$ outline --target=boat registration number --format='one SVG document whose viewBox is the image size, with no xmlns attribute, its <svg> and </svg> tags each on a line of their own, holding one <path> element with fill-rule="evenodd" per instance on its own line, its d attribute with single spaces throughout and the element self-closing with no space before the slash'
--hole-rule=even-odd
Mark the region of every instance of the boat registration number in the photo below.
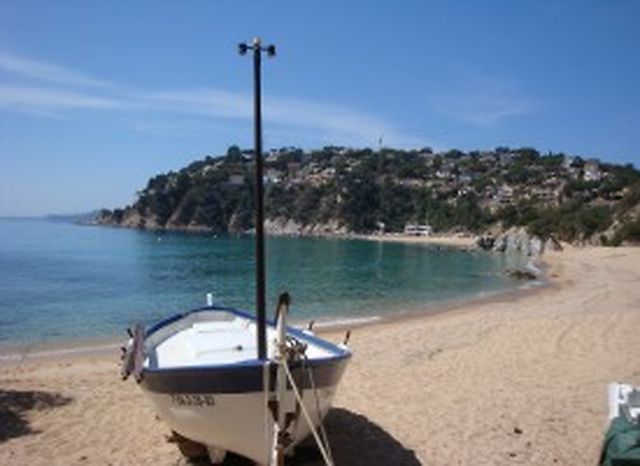
<svg viewBox="0 0 640 466">
<path fill-rule="evenodd" d="M 215 401 L 214 396 L 210 394 L 174 394 L 170 396 L 173 404 L 179 406 L 215 406 Z"/>
</svg>

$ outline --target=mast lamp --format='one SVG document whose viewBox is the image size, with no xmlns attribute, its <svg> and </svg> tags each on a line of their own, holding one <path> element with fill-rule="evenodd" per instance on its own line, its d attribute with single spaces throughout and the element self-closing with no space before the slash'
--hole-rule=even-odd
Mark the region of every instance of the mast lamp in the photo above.
<svg viewBox="0 0 640 466">
<path fill-rule="evenodd" d="M 260 38 L 254 38 L 251 44 L 243 43 L 238 43 L 238 51 L 240 55 L 244 55 L 250 50 L 256 52 L 266 52 L 267 56 L 272 57 L 276 55 L 276 50 L 275 46 L 271 44 L 266 46 L 262 46 Z"/>
</svg>

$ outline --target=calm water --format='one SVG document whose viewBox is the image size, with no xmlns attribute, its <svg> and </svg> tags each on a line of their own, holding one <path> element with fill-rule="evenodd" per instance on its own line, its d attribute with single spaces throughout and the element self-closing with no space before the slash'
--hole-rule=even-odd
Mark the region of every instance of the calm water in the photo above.
<svg viewBox="0 0 640 466">
<path fill-rule="evenodd" d="M 253 310 L 254 296 L 253 238 L 171 233 L 162 234 L 129 230 L 81 226 L 46 221 L 0 219 L 0 345 L 34 341 L 45 342 L 121 335 L 125 327 L 138 319 L 148 323 L 165 316 L 204 304 L 206 292 L 213 292 L 216 302 Z M 313 319 L 324 321 L 385 315 L 415 309 L 432 309 L 447 301 L 515 287 L 516 283 L 502 275 L 509 259 L 501 255 L 395 243 L 299 238 L 272 238 L 267 241 L 267 277 L 270 314 L 280 291 L 287 290 L 293 295 L 292 317 L 299 321 Z"/>
</svg>

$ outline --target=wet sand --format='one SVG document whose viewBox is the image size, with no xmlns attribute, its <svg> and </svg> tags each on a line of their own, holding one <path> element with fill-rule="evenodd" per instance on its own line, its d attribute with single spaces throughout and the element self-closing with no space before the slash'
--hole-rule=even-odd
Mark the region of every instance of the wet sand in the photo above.
<svg viewBox="0 0 640 466">
<path fill-rule="evenodd" d="M 595 465 L 606 423 L 606 385 L 613 380 L 640 385 L 640 337 L 640 249 L 570 248 L 561 253 L 549 253 L 545 257 L 551 284 L 539 291 L 467 304 L 439 314 L 378 323 L 356 329 L 350 342 L 355 355 L 342 382 L 327 424 L 337 465 L 490 465 L 513 464 L 546 465 Z M 116 350 L 104 349 L 77 355 L 59 354 L 45 358 L 29 357 L 0 363 L 0 464 L 24 465 L 113 464 L 143 464 L 166 465 L 185 464 L 174 445 L 165 441 L 169 433 L 133 381 L 119 381 Z M 312 450 L 302 450 L 289 464 L 319 464 Z M 343 332 L 328 332 L 325 336 L 339 342 Z"/>
</svg>

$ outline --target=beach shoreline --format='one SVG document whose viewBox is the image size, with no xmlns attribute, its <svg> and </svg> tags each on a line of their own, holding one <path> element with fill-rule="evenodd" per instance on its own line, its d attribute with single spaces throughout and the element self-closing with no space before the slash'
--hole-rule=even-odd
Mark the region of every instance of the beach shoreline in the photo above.
<svg viewBox="0 0 640 466">
<path fill-rule="evenodd" d="M 404 322 L 409 323 L 414 320 L 431 319 L 451 313 L 464 313 L 469 312 L 469 307 L 525 299 L 554 285 L 549 281 L 541 276 L 542 283 L 530 286 L 524 285 L 514 288 L 496 291 L 475 296 L 454 299 L 438 303 L 426 309 L 415 306 L 411 308 L 400 310 L 392 314 L 361 317 L 348 317 L 326 321 L 316 321 L 314 327 L 314 332 L 321 336 L 325 336 L 348 331 L 353 331 L 374 326 L 383 326 L 397 322 Z M 16 363 L 21 364 L 34 359 L 45 359 L 49 360 L 66 359 L 76 359 L 90 356 L 95 357 L 106 356 L 112 354 L 124 344 L 128 338 L 124 335 L 120 338 L 114 336 L 89 338 L 85 339 L 64 340 L 41 343 L 17 343 L 0 346 L 0 369 L 3 365 Z M 302 322 L 289 324 L 297 328 L 304 329 L 308 326 Z"/>
<path fill-rule="evenodd" d="M 433 303 L 427 308 L 417 304 L 397 310 L 389 314 L 376 314 L 368 316 L 350 316 L 324 321 L 320 320 L 315 322 L 314 331 L 322 336 L 374 326 L 398 322 L 435 318 L 440 315 L 450 313 L 465 313 L 472 306 L 524 299 L 554 285 L 544 270 L 542 275 L 535 280 L 531 280 L 511 288 L 480 293 L 476 295 L 451 299 Z M 112 354 L 126 342 L 125 327 L 121 337 L 111 336 L 44 342 L 11 343 L 0 345 L 0 366 L 15 363 L 21 364 L 28 360 L 37 359 L 80 358 L 88 356 L 104 356 Z M 426 236 L 421 238 L 403 237 L 396 237 L 381 240 L 393 242 L 406 242 L 409 238 L 411 244 L 423 244 L 428 245 L 441 244 L 430 242 Z M 307 328 L 307 321 L 294 322 L 289 325 L 299 328 Z M 465 247 L 461 241 L 457 246 L 441 243 L 446 247 Z M 544 258 L 541 258 L 541 268 L 545 270 Z"/>
<path fill-rule="evenodd" d="M 339 388 L 327 425 L 337 465 L 381 464 L 566 465 L 596 464 L 607 421 L 606 385 L 612 380 L 640 385 L 640 367 L 636 361 L 640 348 L 637 330 L 640 326 L 640 248 L 571 248 L 543 255 L 550 284 L 526 293 L 481 302 L 473 301 L 437 314 L 371 323 L 353 332 L 350 344 L 354 357 Z M 3 400 L 37 399 L 32 408 L 16 412 L 22 426 L 0 442 L 0 463 L 5 464 L 168 464 L 181 464 L 176 448 L 165 440 L 169 433 L 134 382 L 119 382 L 117 349 L 104 352 L 30 359 L 4 364 L 0 381 Z M 342 330 L 322 329 L 321 334 L 337 342 L 345 336 Z"/>
<path fill-rule="evenodd" d="M 352 235 L 353 238 L 371 241 L 386 242 L 394 242 L 412 244 L 418 244 L 438 246 L 446 246 L 467 249 L 473 249 L 477 248 L 478 237 L 471 235 L 445 235 L 441 234 L 433 235 L 421 235 L 421 236 L 402 234 L 400 233 L 394 234 L 390 234 L 370 235 Z"/>
<path fill-rule="evenodd" d="M 378 233 L 364 234 L 352 232 L 335 231 L 309 232 L 298 232 L 294 233 L 275 230 L 268 231 L 268 236 L 278 238 L 294 237 L 328 239 L 377 241 L 382 242 L 396 242 L 412 244 L 419 244 L 441 246 L 448 246 L 466 249 L 476 249 L 479 236 L 469 233 L 447 234 L 413 235 L 402 233 Z M 253 236 L 253 232 L 231 233 L 222 233 L 203 227 L 197 227 L 143 228 L 127 225 L 93 222 L 78 222 L 78 226 L 102 228 L 111 228 L 129 230 L 137 230 L 161 234 L 168 233 L 179 233 L 199 235 L 244 235 Z"/>
</svg>

